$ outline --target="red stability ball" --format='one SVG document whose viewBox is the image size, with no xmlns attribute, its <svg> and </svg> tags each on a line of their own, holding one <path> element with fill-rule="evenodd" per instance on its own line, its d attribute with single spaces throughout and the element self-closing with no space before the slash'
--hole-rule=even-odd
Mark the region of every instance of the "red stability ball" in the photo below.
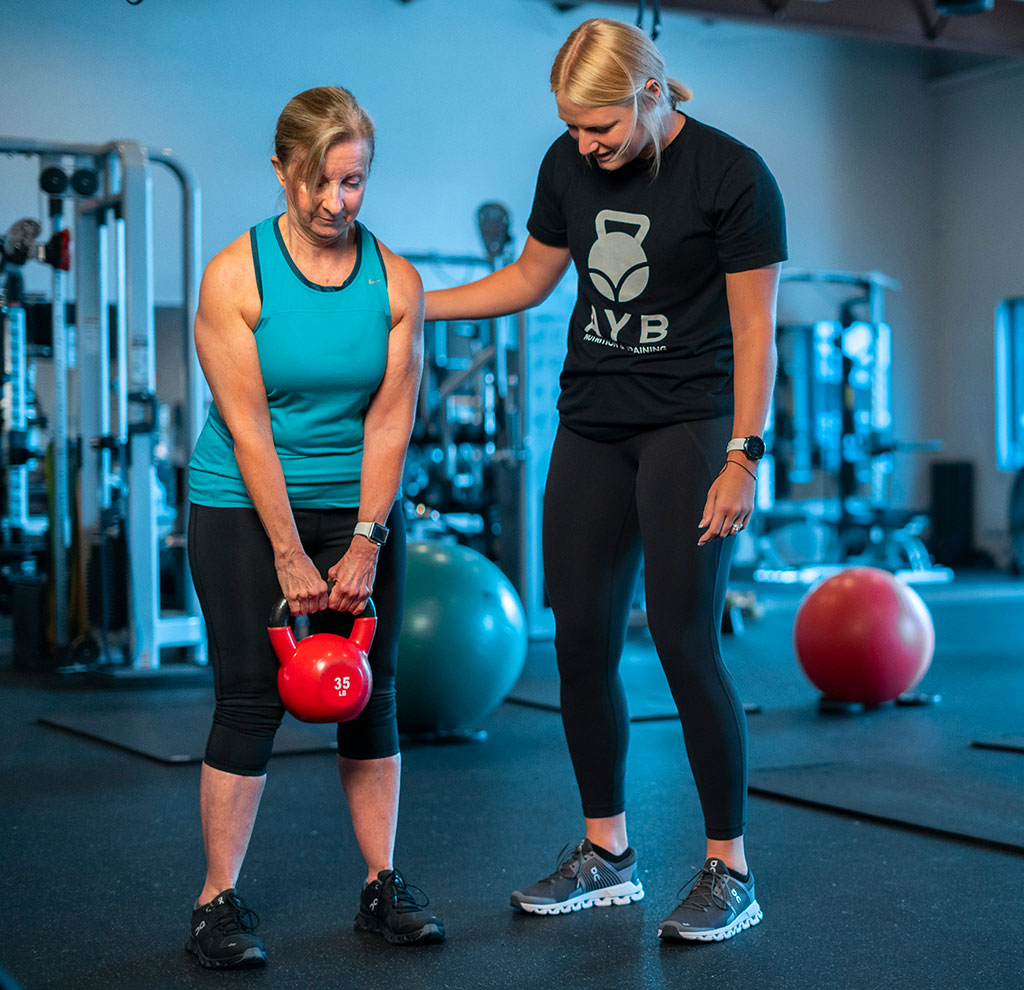
<svg viewBox="0 0 1024 990">
<path fill-rule="evenodd" d="M 838 701 L 874 705 L 893 699 L 919 684 L 931 663 L 935 640 L 931 614 L 918 593 L 886 571 L 871 567 L 852 567 L 823 580 L 809 590 L 798 607 L 794 625 L 794 645 L 799 662 L 808 678 L 827 698 Z"/>
</svg>

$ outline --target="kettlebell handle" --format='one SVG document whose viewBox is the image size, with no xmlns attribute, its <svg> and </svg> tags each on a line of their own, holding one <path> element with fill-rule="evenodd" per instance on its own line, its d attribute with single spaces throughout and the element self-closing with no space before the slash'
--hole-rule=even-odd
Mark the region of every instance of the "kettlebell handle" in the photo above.
<svg viewBox="0 0 1024 990">
<path fill-rule="evenodd" d="M 282 596 L 272 608 L 268 622 L 268 628 L 282 628 L 291 625 L 293 618 L 286 598 Z M 363 619 L 376 619 L 376 612 L 372 599 L 367 598 L 363 612 L 355 616 L 356 620 Z"/>
<path fill-rule="evenodd" d="M 630 213 L 608 209 L 604 209 L 598 213 L 595 222 L 599 237 L 610 236 L 606 226 L 610 222 L 615 222 L 627 224 L 637 228 L 636 233 L 630 235 L 638 244 L 642 243 L 650 229 L 650 220 L 646 215 Z"/>
</svg>

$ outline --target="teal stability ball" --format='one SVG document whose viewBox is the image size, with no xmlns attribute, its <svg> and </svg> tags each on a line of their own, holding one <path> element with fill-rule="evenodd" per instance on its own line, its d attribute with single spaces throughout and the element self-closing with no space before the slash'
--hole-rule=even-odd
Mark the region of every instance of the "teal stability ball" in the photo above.
<svg viewBox="0 0 1024 990">
<path fill-rule="evenodd" d="M 399 730 L 404 733 L 446 733 L 472 729 L 504 700 L 522 673 L 527 649 L 527 626 L 523 609 L 513 585 L 493 562 L 463 545 L 428 542 L 411 542 L 408 547 L 405 612 L 399 643 L 396 687 Z"/>
</svg>

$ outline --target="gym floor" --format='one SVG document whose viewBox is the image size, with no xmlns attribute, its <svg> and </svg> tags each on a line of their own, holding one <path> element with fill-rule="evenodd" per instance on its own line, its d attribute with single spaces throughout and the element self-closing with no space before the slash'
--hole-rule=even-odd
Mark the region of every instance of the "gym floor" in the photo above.
<svg viewBox="0 0 1024 990">
<path fill-rule="evenodd" d="M 406 746 L 397 866 L 427 893 L 449 932 L 445 945 L 397 948 L 351 929 L 362 873 L 330 752 L 276 756 L 239 890 L 259 915 L 269 958 L 267 969 L 216 973 L 203 970 L 182 948 L 202 866 L 195 764 L 168 765 L 39 722 L 82 712 L 159 720 L 161 709 L 208 705 L 209 685 L 107 687 L 12 668 L 9 617 L 0 629 L 0 679 L 7 744 L 0 753 L 3 933 L 0 962 L 10 984 L 32 990 L 126 990 L 223 986 L 278 988 L 351 986 L 444 988 L 695 987 L 1017 990 L 1024 972 L 1020 911 L 1024 858 L 1024 752 L 971 745 L 1024 735 L 1024 653 L 1019 623 L 1024 581 L 989 575 L 958 577 L 951 585 L 919 588 L 935 618 L 938 648 L 921 690 L 943 696 L 933 707 L 884 706 L 858 715 L 820 715 L 815 692 L 797 668 L 789 636 L 800 589 L 757 587 L 764 614 L 726 642 L 727 656 L 746 701 L 761 710 L 750 715 L 752 784 L 748 847 L 765 921 L 726 943 L 659 944 L 656 924 L 674 907 L 678 889 L 702 863 L 701 819 L 675 721 L 659 718 L 633 722 L 629 762 L 630 841 L 638 849 L 646 899 L 636 904 L 549 918 L 522 915 L 508 908 L 508 891 L 549 872 L 563 843 L 579 839 L 581 824 L 557 713 L 509 700 L 484 721 L 485 741 Z M 656 710 L 661 675 L 642 630 L 633 635 L 625 664 L 629 689 Z M 550 695 L 554 682 L 549 646 L 536 645 L 515 698 Z"/>
</svg>

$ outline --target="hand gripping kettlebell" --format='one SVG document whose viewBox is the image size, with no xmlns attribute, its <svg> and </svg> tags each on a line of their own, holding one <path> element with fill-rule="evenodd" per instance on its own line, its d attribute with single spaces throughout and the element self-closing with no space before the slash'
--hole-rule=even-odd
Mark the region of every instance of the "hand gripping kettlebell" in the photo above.
<svg viewBox="0 0 1024 990">
<path fill-rule="evenodd" d="M 367 599 L 364 612 L 356 617 L 349 637 L 328 633 L 315 633 L 296 642 L 287 600 L 282 597 L 272 608 L 268 625 L 268 634 L 281 665 L 278 675 L 278 686 L 281 699 L 286 709 L 299 720 L 314 723 L 344 722 L 356 718 L 366 706 L 372 689 L 372 676 L 367 657 L 376 630 L 377 618 L 372 600 Z"/>
</svg>

